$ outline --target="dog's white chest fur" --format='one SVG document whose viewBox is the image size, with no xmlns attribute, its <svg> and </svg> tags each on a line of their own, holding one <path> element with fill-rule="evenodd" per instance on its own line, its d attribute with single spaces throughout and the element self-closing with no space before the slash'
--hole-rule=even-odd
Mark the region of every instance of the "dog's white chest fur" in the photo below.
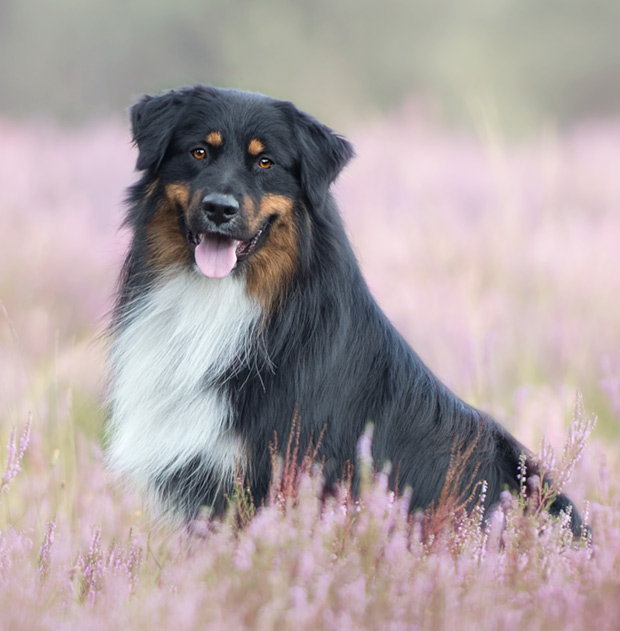
<svg viewBox="0 0 620 631">
<path fill-rule="evenodd" d="M 219 280 L 205 278 L 194 270 L 184 270 L 172 275 L 138 300 L 117 331 L 110 352 L 110 409 L 108 461 L 113 471 L 132 480 L 144 494 L 155 500 L 153 484 L 157 478 L 200 456 L 224 485 L 231 480 L 236 467 L 244 465 L 244 448 L 239 437 L 231 429 L 232 411 L 230 399 L 216 382 L 228 369 L 244 360 L 255 337 L 255 331 L 261 312 L 259 304 L 247 295 L 245 279 L 229 277 Z"/>
</svg>

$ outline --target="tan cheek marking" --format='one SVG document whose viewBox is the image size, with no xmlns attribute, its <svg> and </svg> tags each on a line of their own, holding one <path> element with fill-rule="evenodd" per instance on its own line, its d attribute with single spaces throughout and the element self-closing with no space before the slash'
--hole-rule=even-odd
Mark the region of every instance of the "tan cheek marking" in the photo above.
<svg viewBox="0 0 620 631">
<path fill-rule="evenodd" d="M 168 202 L 173 206 L 180 206 L 183 212 L 185 219 L 189 221 L 192 210 L 198 206 L 201 195 L 201 191 L 195 191 L 190 200 L 190 194 L 189 187 L 184 184 L 175 183 L 165 186 L 165 196 Z"/>
<path fill-rule="evenodd" d="M 256 206 L 251 198 L 246 194 L 243 196 L 242 211 L 242 216 L 246 218 L 251 231 L 256 224 L 256 230 L 261 226 L 257 226 L 258 222 L 258 214 Z"/>
<path fill-rule="evenodd" d="M 201 199 L 203 196 L 203 191 L 197 190 L 193 194 L 186 207 L 184 207 L 184 213 L 186 221 L 189 221 L 191 214 L 197 210 L 199 206 Z"/>
<path fill-rule="evenodd" d="M 265 217 L 268 215 L 275 213 L 282 215 L 292 216 L 293 205 L 293 201 L 289 198 L 283 195 L 269 194 L 262 198 L 260 208 L 260 214 Z"/>
<path fill-rule="evenodd" d="M 178 204 L 184 208 L 188 206 L 189 200 L 189 188 L 187 185 L 179 183 L 167 184 L 165 190 L 165 195 L 168 201 L 173 204 Z"/>
<path fill-rule="evenodd" d="M 256 156 L 265 151 L 265 146 L 260 140 L 255 138 L 251 140 L 248 147 L 248 151 L 251 155 Z"/>
<path fill-rule="evenodd" d="M 178 226 L 177 213 L 175 205 L 167 203 L 160 206 L 150 221 L 147 227 L 147 254 L 150 264 L 159 270 L 171 265 L 191 263 L 191 255 L 188 248 L 187 243 Z"/>
<path fill-rule="evenodd" d="M 258 215 L 263 220 L 276 213 L 277 217 L 272 225 L 266 242 L 254 256 L 248 271 L 247 281 L 248 291 L 258 299 L 265 311 L 279 308 L 288 284 L 293 276 L 298 256 L 297 245 L 297 230 L 294 222 L 293 209 L 293 201 L 286 197 L 278 195 L 268 195 L 262 200 Z"/>
<path fill-rule="evenodd" d="M 206 135 L 206 142 L 210 145 L 214 147 L 218 147 L 222 144 L 223 140 L 222 135 L 220 131 L 213 131 Z"/>
<path fill-rule="evenodd" d="M 248 217 L 248 225 L 250 232 L 257 232 L 270 216 L 274 215 L 283 216 L 283 215 L 292 217 L 293 203 L 291 199 L 283 195 L 269 194 L 264 196 L 258 208 L 248 196 L 244 196 L 244 208 L 247 209 L 246 217 Z"/>
</svg>

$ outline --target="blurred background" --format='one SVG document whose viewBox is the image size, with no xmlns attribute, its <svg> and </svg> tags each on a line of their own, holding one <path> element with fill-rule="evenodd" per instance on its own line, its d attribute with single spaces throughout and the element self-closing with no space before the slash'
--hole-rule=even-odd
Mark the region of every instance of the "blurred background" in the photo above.
<svg viewBox="0 0 620 631">
<path fill-rule="evenodd" d="M 571 491 L 576 501 L 588 497 L 604 503 L 610 494 L 606 471 L 620 468 L 620 46 L 620 3 L 616 0 L 381 0 L 309 0 L 294 2 L 275 0 L 0 0 L 0 463 L 10 429 L 33 417 L 33 437 L 27 456 L 30 485 L 17 496 L 43 516 L 63 508 L 73 519 L 112 504 L 99 456 L 104 433 L 105 329 L 128 236 L 121 229 L 125 189 L 136 177 L 126 110 L 141 95 L 197 82 L 254 90 L 290 100 L 352 139 L 358 155 L 337 182 L 336 195 L 366 278 L 382 307 L 430 367 L 463 398 L 499 417 L 523 442 L 536 450 L 543 435 L 560 450 L 580 390 L 586 416 L 597 415 L 596 439 Z M 83 523 L 99 523 L 93 512 Z"/>
<path fill-rule="evenodd" d="M 335 194 L 366 280 L 382 308 L 431 369 L 461 397 L 495 416 L 535 452 L 544 437 L 560 459 L 593 416 L 599 421 L 566 491 L 593 526 L 596 564 L 573 574 L 573 560 L 565 566 L 572 588 L 558 582 L 558 565 L 544 563 L 537 581 L 519 569 L 518 585 L 543 585 L 541 607 L 553 601 L 567 621 L 578 606 L 594 620 L 617 591 L 620 495 L 620 0 L 0 0 L 0 584 L 0 628 L 66 628 L 71 611 L 63 602 L 84 598 L 87 568 L 95 567 L 94 540 L 106 547 L 138 537 L 151 542 L 151 523 L 139 499 L 109 483 L 102 453 L 105 442 L 105 332 L 129 235 L 122 228 L 125 190 L 137 176 L 126 110 L 139 96 L 197 82 L 257 91 L 291 101 L 350 138 L 358 154 L 336 182 Z M 107 614 L 118 611 L 126 629 L 141 611 L 159 617 L 160 605 L 178 596 L 179 609 L 200 621 L 206 573 L 177 595 L 177 571 L 167 572 L 176 553 L 154 554 L 142 590 L 127 612 L 117 602 L 124 583 L 114 583 L 111 599 L 82 609 L 76 628 L 111 628 Z M 55 579 L 42 588 L 56 525 Z M 572 586 L 581 579 L 595 596 L 586 607 Z M 341 570 L 328 572 L 354 590 L 365 586 Z M 23 622 L 53 608 L 60 622 Z M 214 586 L 245 585 L 230 575 L 222 581 L 219 563 Z M 291 603 L 307 603 L 304 595 L 291 583 Z M 432 603 L 443 603 L 446 592 L 440 583 Z M 555 550 L 543 533 L 540 550 Z M 92 610 L 102 622 L 83 622 Z M 596 572 L 610 577 L 605 591 Z M 90 569 L 92 586 L 102 575 Z M 508 616 L 498 604 L 496 620 Z"/>
<path fill-rule="evenodd" d="M 281 0 L 87 0 L 0 0 L 0 111 L 6 116 L 56 118 L 69 123 L 122 112 L 139 94 L 198 82 L 255 90 L 295 102 L 335 126 L 349 126 L 351 119 L 384 114 L 413 98 L 446 121 L 470 126 L 483 111 L 493 109 L 503 130 L 520 134 L 544 124 L 566 125 L 587 117 L 616 116 L 620 113 L 620 4 L 615 0 L 470 0 L 462 3 L 451 0 L 308 0 L 300 2 Z"/>
</svg>

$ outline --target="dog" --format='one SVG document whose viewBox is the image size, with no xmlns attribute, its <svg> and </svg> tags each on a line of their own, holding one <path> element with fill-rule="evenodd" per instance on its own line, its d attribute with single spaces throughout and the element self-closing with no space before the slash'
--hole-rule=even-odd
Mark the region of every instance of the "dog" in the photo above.
<svg viewBox="0 0 620 631">
<path fill-rule="evenodd" d="M 504 489 L 519 490 L 519 460 L 524 453 L 529 476 L 540 470 L 530 452 L 496 421 L 461 400 L 439 381 L 394 328 L 372 298 L 358 266 L 329 188 L 354 153 L 350 142 L 290 103 L 248 92 L 197 85 L 143 98 L 129 110 L 140 179 L 129 191 L 126 223 L 133 235 L 121 275 L 111 329 L 107 460 L 112 470 L 135 485 L 157 510 L 192 521 L 206 505 L 215 515 L 223 512 L 240 471 L 257 506 L 267 498 L 272 472 L 271 446 L 277 436 L 282 449 L 298 413 L 300 453 L 320 436 L 317 457 L 322 461 L 326 490 L 333 489 L 348 466 L 355 471 L 357 443 L 369 421 L 375 425 L 371 453 L 377 468 L 391 462 L 390 484 L 395 491 L 411 486 L 411 510 L 425 509 L 439 500 L 457 443 L 471 453 L 457 473 L 464 492 L 471 480 L 486 480 L 488 506 L 495 504 Z M 551 505 L 550 512 L 571 511 L 572 529 L 578 534 L 582 522 L 570 499 L 560 494 Z"/>
</svg>

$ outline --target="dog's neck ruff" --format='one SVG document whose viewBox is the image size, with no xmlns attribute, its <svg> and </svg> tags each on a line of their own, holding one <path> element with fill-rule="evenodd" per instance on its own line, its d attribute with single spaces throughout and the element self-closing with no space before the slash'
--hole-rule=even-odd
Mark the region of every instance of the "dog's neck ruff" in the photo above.
<svg viewBox="0 0 620 631">
<path fill-rule="evenodd" d="M 231 429 L 232 409 L 230 398 L 221 382 L 227 373 L 246 362 L 252 345 L 256 343 L 261 310 L 257 302 L 247 294 L 245 278 L 232 276 L 219 280 L 206 278 L 195 269 L 175 270 L 135 301 L 125 313 L 115 331 L 111 347 L 109 397 L 110 410 L 108 462 L 112 471 L 130 480 L 147 499 L 166 508 L 166 499 L 158 496 L 157 487 L 178 468 L 196 458 L 208 468 L 223 488 L 230 484 L 236 469 L 245 467 L 244 447 L 239 436 Z"/>
</svg>

